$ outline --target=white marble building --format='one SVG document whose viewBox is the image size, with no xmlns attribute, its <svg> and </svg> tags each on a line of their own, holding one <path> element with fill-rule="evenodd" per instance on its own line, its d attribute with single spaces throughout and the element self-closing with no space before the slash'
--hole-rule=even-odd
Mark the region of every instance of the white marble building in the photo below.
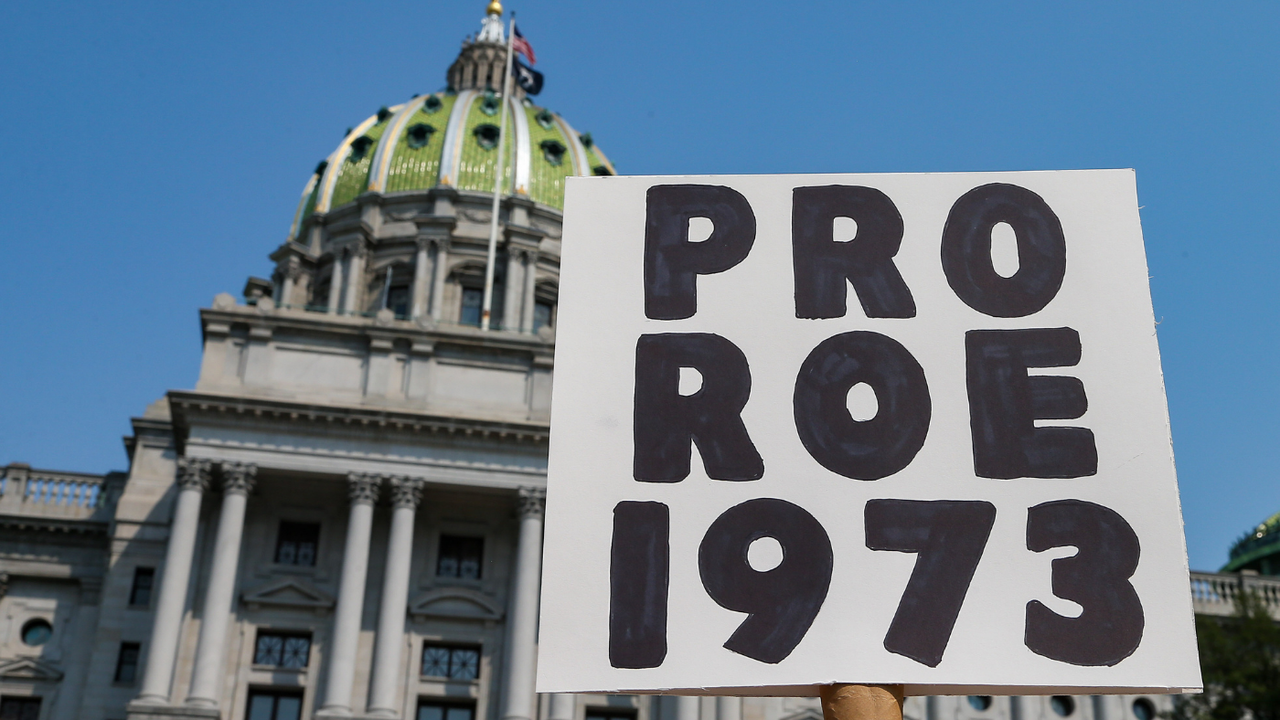
<svg viewBox="0 0 1280 720">
<path fill-rule="evenodd" d="M 242 303 L 223 293 L 201 312 L 203 359 L 195 389 L 171 391 L 136 418 L 126 444 L 129 472 L 95 476 L 7 466 L 0 484 L 0 720 L 105 720 L 367 718 L 434 720 L 796 720 L 820 716 L 817 700 L 534 695 L 533 684 L 563 181 L 567 175 L 614 173 L 600 149 L 561 118 L 514 92 L 504 159 L 494 331 L 477 328 L 493 195 L 497 113 L 503 100 L 486 88 L 497 84 L 506 54 L 495 1 L 477 39 L 467 41 L 448 75 L 450 89 L 382 110 L 351 130 L 307 184 L 288 237 L 270 256 L 276 267 L 270 279 L 249 279 Z M 1168 702 L 1157 698 L 938 698 L 909 698 L 905 713 L 913 720 L 1147 720 Z"/>
</svg>

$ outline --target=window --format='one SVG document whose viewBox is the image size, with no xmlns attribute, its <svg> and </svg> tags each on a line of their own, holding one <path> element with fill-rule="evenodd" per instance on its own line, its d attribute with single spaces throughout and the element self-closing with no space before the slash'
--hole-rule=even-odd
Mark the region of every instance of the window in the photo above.
<svg viewBox="0 0 1280 720">
<path fill-rule="evenodd" d="M 470 704 L 442 702 L 422 699 L 419 703 L 417 715 L 417 720 L 474 720 L 474 706 Z"/>
<path fill-rule="evenodd" d="M 311 641 L 310 636 L 305 634 L 293 634 L 265 631 L 259 631 L 255 645 L 254 664 L 296 669 L 308 667 Z"/>
<path fill-rule="evenodd" d="M 552 304 L 543 302 L 536 302 L 534 307 L 533 330 L 536 333 L 541 327 L 552 325 Z"/>
<path fill-rule="evenodd" d="M 0 720 L 38 720 L 41 704 L 41 697 L 5 697 L 0 700 Z"/>
<path fill-rule="evenodd" d="M 974 709 L 980 711 L 984 711 L 990 708 L 992 704 L 992 696 L 968 696 L 967 699 L 970 706 Z"/>
<path fill-rule="evenodd" d="M 114 681 L 118 683 L 132 683 L 136 680 L 140 651 L 140 644 L 135 642 L 122 642 L 119 649 L 114 677 Z"/>
<path fill-rule="evenodd" d="M 462 297 L 459 324 L 480 327 L 483 301 L 483 289 L 464 287 L 462 291 Z"/>
<path fill-rule="evenodd" d="M 479 579 L 481 575 L 481 565 L 483 554 L 483 538 L 441 535 L 437 566 L 437 576 L 467 579 Z"/>
<path fill-rule="evenodd" d="M 137 567 L 134 574 L 132 586 L 130 593 L 129 605 L 139 607 L 146 607 L 150 605 L 155 573 L 154 568 L 144 567 Z"/>
<path fill-rule="evenodd" d="M 51 637 L 53 630 L 52 626 L 47 620 L 38 618 L 29 621 L 22 627 L 21 634 L 22 643 L 34 647 L 40 646 L 48 642 Z"/>
<path fill-rule="evenodd" d="M 296 693 L 290 693 L 261 690 L 250 691 L 246 720 L 301 720 L 302 695 Z"/>
<path fill-rule="evenodd" d="M 585 712 L 585 720 L 635 720 L 636 714 L 634 710 L 600 709 L 588 708 Z"/>
<path fill-rule="evenodd" d="M 1075 707 L 1075 702 L 1070 696 L 1055 695 L 1050 698 L 1050 703 L 1051 707 L 1056 714 L 1062 717 L 1067 717 L 1074 713 Z"/>
<path fill-rule="evenodd" d="M 450 646 L 426 643 L 423 648 L 422 667 L 422 676 L 445 678 L 457 680 L 473 680 L 478 678 L 478 672 L 480 652 L 478 647 Z"/>
<path fill-rule="evenodd" d="M 313 523 L 305 523 L 284 521 L 280 523 L 275 558 L 275 562 L 280 564 L 304 566 L 315 566 L 320 525 Z"/>
</svg>

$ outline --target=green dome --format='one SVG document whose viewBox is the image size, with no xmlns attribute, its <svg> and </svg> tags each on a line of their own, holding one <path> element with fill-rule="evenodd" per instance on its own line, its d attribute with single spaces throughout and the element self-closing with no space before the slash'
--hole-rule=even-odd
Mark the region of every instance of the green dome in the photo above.
<svg viewBox="0 0 1280 720">
<path fill-rule="evenodd" d="M 351 202 L 364 192 L 372 191 L 388 194 L 423 191 L 440 185 L 460 190 L 492 192 L 497 154 L 496 142 L 502 101 L 491 92 L 471 89 L 455 93 L 448 91 L 413 97 L 408 103 L 380 110 L 349 131 L 335 151 L 321 164 L 306 185 L 289 236 L 294 239 L 312 213 L 325 213 Z M 562 210 L 565 178 L 572 175 L 615 175 L 612 164 L 588 134 L 579 134 L 559 115 L 515 96 L 509 101 L 507 133 L 503 143 L 503 180 L 508 192 Z"/>
<path fill-rule="evenodd" d="M 1229 561 L 1222 569 L 1223 572 L 1233 572 L 1245 569 L 1255 570 L 1264 575 L 1280 575 L 1280 513 L 1276 513 L 1240 538 L 1230 550 Z"/>
<path fill-rule="evenodd" d="M 502 107 L 498 98 L 488 91 L 465 90 L 416 96 L 405 104 L 382 109 L 352 129 L 306 184 L 289 237 L 295 237 L 311 213 L 326 213 L 349 203 L 365 192 L 420 192 L 437 186 L 492 193 L 498 154 L 495 144 Z M 508 192 L 560 210 L 564 205 L 564 178 L 571 176 L 613 176 L 613 165 L 587 133 L 581 136 L 557 113 L 514 97 L 508 103 L 507 132 L 503 142 L 503 180 Z"/>
</svg>

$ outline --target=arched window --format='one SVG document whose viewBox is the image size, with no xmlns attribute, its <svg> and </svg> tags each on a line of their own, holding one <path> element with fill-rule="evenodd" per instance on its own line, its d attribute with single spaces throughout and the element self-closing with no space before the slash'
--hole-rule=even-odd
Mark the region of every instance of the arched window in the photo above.
<svg viewBox="0 0 1280 720">
<path fill-rule="evenodd" d="M 555 327 L 556 305 L 558 293 L 558 287 L 550 282 L 540 282 L 535 289 L 535 300 L 532 332 L 536 334 L 543 327 Z"/>
<path fill-rule="evenodd" d="M 470 262 L 453 271 L 451 280 L 457 291 L 457 324 L 480 328 L 482 319 L 485 269 L 483 263 Z M 490 329 L 501 329 L 504 312 L 505 286 L 503 272 L 495 272 L 491 303 Z M 499 270 L 505 267 L 505 261 L 500 257 L 495 265 Z"/>
<path fill-rule="evenodd" d="M 326 255 L 321 260 L 316 272 L 316 280 L 312 286 L 306 310 L 321 312 L 328 312 L 330 293 L 334 274 L 335 258 L 331 255 Z"/>
<path fill-rule="evenodd" d="M 378 302 L 374 310 L 389 309 L 393 311 L 397 319 L 409 319 L 412 291 L 413 270 L 411 266 L 403 262 L 395 262 L 384 267 L 382 272 L 376 276 L 376 281 L 380 283 L 376 295 Z"/>
</svg>

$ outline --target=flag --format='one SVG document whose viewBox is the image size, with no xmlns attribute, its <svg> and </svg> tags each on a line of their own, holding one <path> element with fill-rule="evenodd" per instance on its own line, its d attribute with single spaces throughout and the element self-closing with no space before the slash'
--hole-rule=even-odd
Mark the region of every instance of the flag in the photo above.
<svg viewBox="0 0 1280 720">
<path fill-rule="evenodd" d="M 543 74 L 535 70 L 516 59 L 513 64 L 513 71 L 514 77 L 518 85 L 529 95 L 536 95 L 541 91 L 543 84 Z"/>
<path fill-rule="evenodd" d="M 520 32 L 513 22 L 512 32 L 513 34 L 511 45 L 513 50 L 518 53 L 523 55 L 527 58 L 530 65 L 536 65 L 536 57 L 533 49 L 531 45 Z"/>
</svg>

